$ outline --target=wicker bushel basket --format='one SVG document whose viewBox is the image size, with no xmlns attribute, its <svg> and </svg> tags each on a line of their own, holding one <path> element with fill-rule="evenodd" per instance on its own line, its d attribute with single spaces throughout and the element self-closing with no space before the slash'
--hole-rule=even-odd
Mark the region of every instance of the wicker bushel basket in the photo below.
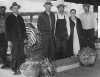
<svg viewBox="0 0 100 77">
<path fill-rule="evenodd" d="M 42 61 L 35 59 L 37 58 L 33 59 L 30 59 L 26 60 L 26 62 L 21 65 L 20 70 L 23 76 L 26 77 L 55 77 L 55 72 L 56 74 L 55 70 L 56 71 L 54 66 L 48 59 L 40 60 Z"/>
<path fill-rule="evenodd" d="M 81 65 L 86 66 L 90 66 L 95 64 L 97 56 L 96 51 L 94 49 L 87 47 L 82 49 L 81 49 L 79 53 L 79 61 Z"/>
<path fill-rule="evenodd" d="M 38 62 L 36 61 L 33 62 L 29 60 L 30 61 L 27 61 L 23 64 L 22 65 L 20 69 L 23 76 L 28 77 L 39 77 L 39 70 L 40 70 L 39 66 L 40 66 Z"/>
</svg>

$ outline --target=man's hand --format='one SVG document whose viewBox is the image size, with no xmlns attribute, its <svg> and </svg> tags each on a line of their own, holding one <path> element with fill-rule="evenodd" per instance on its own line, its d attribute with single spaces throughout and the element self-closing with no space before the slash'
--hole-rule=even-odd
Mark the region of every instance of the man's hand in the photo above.
<svg viewBox="0 0 100 77">
<path fill-rule="evenodd" d="M 8 42 L 7 54 L 11 54 L 12 47 L 12 43 L 13 42 L 9 41 Z"/>
<path fill-rule="evenodd" d="M 12 46 L 12 42 L 10 41 L 8 41 L 8 46 Z"/>
<path fill-rule="evenodd" d="M 67 36 L 67 40 L 69 40 L 70 36 Z"/>
<path fill-rule="evenodd" d="M 98 36 L 98 31 L 94 31 L 94 35 L 95 37 Z"/>
<path fill-rule="evenodd" d="M 25 39 L 24 42 L 26 44 L 27 44 L 29 39 Z"/>
</svg>

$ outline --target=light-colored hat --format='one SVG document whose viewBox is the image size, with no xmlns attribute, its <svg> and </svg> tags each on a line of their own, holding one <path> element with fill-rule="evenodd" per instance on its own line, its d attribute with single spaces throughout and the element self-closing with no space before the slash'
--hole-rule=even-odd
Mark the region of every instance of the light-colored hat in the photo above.
<svg viewBox="0 0 100 77">
<path fill-rule="evenodd" d="M 15 2 L 14 1 L 10 7 L 11 11 L 13 7 L 16 6 L 17 6 L 19 10 L 21 6 Z"/>
<path fill-rule="evenodd" d="M 65 7 L 67 5 L 62 4 L 58 4 L 60 5 L 57 5 L 57 8 L 61 7 Z"/>
<path fill-rule="evenodd" d="M 61 1 L 57 1 L 57 6 L 56 4 L 57 8 L 62 7 L 66 7 L 65 2 L 62 0 Z"/>
</svg>

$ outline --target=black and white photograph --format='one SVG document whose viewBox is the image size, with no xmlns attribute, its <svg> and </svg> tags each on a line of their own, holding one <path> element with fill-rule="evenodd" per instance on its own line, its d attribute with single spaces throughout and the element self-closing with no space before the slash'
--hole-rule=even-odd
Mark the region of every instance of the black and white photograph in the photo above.
<svg viewBox="0 0 100 77">
<path fill-rule="evenodd" d="M 100 25 L 100 1 L 94 0 L 0 0 L 0 77 L 100 77 Z"/>
</svg>

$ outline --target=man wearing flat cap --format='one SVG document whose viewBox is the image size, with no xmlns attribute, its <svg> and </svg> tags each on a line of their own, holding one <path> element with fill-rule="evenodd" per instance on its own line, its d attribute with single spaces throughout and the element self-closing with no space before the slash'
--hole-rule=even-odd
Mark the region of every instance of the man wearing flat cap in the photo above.
<svg viewBox="0 0 100 77">
<path fill-rule="evenodd" d="M 40 30 L 40 34 L 42 39 L 41 43 L 42 41 L 42 46 L 41 44 L 42 48 L 42 54 L 41 55 L 48 58 L 53 59 L 54 59 L 54 46 L 53 41 L 54 29 L 55 21 L 55 17 L 53 12 L 51 12 L 52 3 L 51 2 L 47 2 L 44 4 L 45 10 L 45 11 L 41 13 L 38 19 L 37 25 L 38 27 L 39 32 Z"/>
<path fill-rule="evenodd" d="M 82 47 L 86 47 L 89 46 L 91 48 L 95 48 L 94 43 L 95 39 L 94 38 L 95 26 L 96 28 L 95 23 L 95 17 L 93 13 L 93 12 L 90 11 L 90 5 L 88 4 L 83 4 L 83 8 L 84 12 L 80 15 L 80 18 L 82 23 L 83 35 Z"/>
<path fill-rule="evenodd" d="M 26 33 L 25 24 L 23 19 L 20 15 L 18 10 L 20 9 L 20 5 L 19 5 L 15 2 L 13 2 L 10 8 L 10 10 L 13 12 L 7 17 L 6 22 L 6 33 L 7 37 L 6 35 L 8 42 L 8 46 L 12 46 L 12 52 L 11 50 L 12 60 L 12 69 L 14 72 L 14 74 L 20 74 L 19 68 L 21 64 L 25 61 L 24 46 L 24 41 L 26 37 Z"/>
<path fill-rule="evenodd" d="M 6 55 L 7 49 L 7 42 L 6 37 L 5 28 L 6 24 L 5 23 L 7 16 L 6 11 L 6 7 L 4 6 L 0 6 L 0 58 L 2 59 L 3 65 L 1 68 L 3 69 L 4 68 L 8 68 L 9 67 L 9 63 L 7 59 L 7 53 Z"/>
<path fill-rule="evenodd" d="M 67 49 L 68 39 L 70 35 L 70 29 L 69 22 L 69 18 L 66 12 L 65 11 L 65 6 L 67 6 L 63 3 L 59 3 L 57 6 L 58 11 L 55 15 L 56 22 L 55 20 L 56 24 L 55 27 L 56 25 L 55 29 L 56 43 L 56 59 L 59 59 L 68 57 L 72 56 L 72 52 L 68 51 Z"/>
</svg>

